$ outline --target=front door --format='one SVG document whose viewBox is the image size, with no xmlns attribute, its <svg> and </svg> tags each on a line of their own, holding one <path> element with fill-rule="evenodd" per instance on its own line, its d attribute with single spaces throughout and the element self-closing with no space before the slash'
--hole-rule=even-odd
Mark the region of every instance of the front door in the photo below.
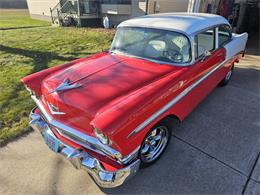
<svg viewBox="0 0 260 195">
<path fill-rule="evenodd" d="M 219 82 L 223 79 L 219 71 L 221 67 L 221 63 L 225 60 L 225 48 L 217 48 L 216 35 L 215 28 L 198 33 L 195 37 L 195 50 L 196 62 L 191 69 L 192 73 L 191 82 L 194 87 L 191 94 L 191 107 L 192 109 L 206 97 L 212 89 L 214 89 Z"/>
</svg>

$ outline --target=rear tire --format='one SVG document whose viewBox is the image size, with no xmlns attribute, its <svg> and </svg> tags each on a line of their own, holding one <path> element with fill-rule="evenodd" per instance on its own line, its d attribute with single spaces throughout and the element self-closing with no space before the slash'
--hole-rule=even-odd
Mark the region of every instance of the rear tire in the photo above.
<svg viewBox="0 0 260 195">
<path fill-rule="evenodd" d="M 233 75 L 234 65 L 232 67 L 228 72 L 224 78 L 219 84 L 219 86 L 223 87 L 227 85 L 231 79 L 232 75 Z"/>
<path fill-rule="evenodd" d="M 156 162 L 162 155 L 167 147 L 170 140 L 172 136 L 173 120 L 170 118 L 165 118 L 152 127 L 145 137 L 141 145 L 141 147 L 139 151 L 139 159 L 141 160 L 141 164 L 140 167 L 143 168 L 150 166 Z"/>
</svg>

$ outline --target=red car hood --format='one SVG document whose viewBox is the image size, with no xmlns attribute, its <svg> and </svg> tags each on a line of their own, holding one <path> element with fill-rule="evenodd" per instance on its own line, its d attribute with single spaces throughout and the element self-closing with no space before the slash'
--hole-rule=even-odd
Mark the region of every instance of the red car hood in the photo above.
<svg viewBox="0 0 260 195">
<path fill-rule="evenodd" d="M 42 86 L 43 102 L 50 113 L 49 108 L 46 103 L 51 104 L 59 110 L 59 112 L 63 112 L 66 114 L 58 115 L 52 115 L 55 119 L 74 127 L 78 129 L 84 129 L 84 132 L 92 132 L 91 128 L 89 124 L 93 118 L 106 110 L 106 108 L 116 105 L 123 98 L 147 85 L 167 75 L 168 74 L 179 70 L 179 68 L 168 65 L 162 65 L 147 61 L 118 55 L 112 55 L 107 53 L 96 58 L 89 60 L 83 60 L 66 69 L 60 71 L 51 75 L 44 80 Z M 80 84 L 81 86 L 77 88 L 61 91 L 51 93 L 51 91 L 58 87 L 65 79 L 69 79 L 69 84 Z"/>
</svg>

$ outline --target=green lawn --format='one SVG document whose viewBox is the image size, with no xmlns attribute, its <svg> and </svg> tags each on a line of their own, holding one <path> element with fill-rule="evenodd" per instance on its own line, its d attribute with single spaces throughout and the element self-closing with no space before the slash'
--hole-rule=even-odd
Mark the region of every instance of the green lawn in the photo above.
<svg viewBox="0 0 260 195">
<path fill-rule="evenodd" d="M 2 145 L 11 139 L 24 132 L 28 131 L 28 115 L 31 109 L 34 105 L 30 98 L 28 93 L 20 82 L 19 79 L 27 75 L 71 60 L 77 58 L 92 54 L 108 48 L 111 42 L 114 32 L 101 29 L 71 28 L 46 27 L 44 28 L 33 28 L 9 30 L 0 30 L 0 115 L 0 145 Z"/>
<path fill-rule="evenodd" d="M 25 28 L 39 26 L 50 26 L 50 24 L 49 22 L 32 19 L 31 19 L 29 15 L 28 10 L 17 10 L 13 9 L 9 10 L 5 9 L 0 9 L 0 29 L 8 29 L 21 28 Z"/>
</svg>

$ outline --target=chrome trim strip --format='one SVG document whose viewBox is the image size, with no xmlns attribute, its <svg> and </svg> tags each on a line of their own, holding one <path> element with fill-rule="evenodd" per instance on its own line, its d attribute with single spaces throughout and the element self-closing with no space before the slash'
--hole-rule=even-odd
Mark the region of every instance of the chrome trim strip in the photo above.
<svg viewBox="0 0 260 195">
<path fill-rule="evenodd" d="M 57 128 L 56 129 L 60 135 L 61 135 L 69 140 L 73 141 L 73 142 L 86 148 L 87 149 L 91 150 L 97 153 L 103 155 L 107 155 L 101 151 L 94 149 L 90 146 L 89 146 L 86 141 L 85 145 L 83 142 L 79 141 L 76 140 L 71 138 L 63 133 Z"/>
<path fill-rule="evenodd" d="M 51 104 L 47 103 L 49 109 L 51 113 L 51 114 L 56 115 L 63 115 L 66 113 L 57 111 L 54 110 L 54 106 Z"/>
<path fill-rule="evenodd" d="M 129 138 L 140 131 L 144 128 L 150 123 L 166 111 L 174 105 L 182 98 L 185 96 L 194 88 L 218 69 L 225 64 L 228 60 L 225 60 L 214 67 L 210 70 L 204 75 L 191 85 L 182 91 L 179 95 L 174 98 L 159 110 L 153 114 L 147 119 L 133 130 L 127 137 Z"/>
<path fill-rule="evenodd" d="M 219 27 L 218 25 L 215 29 L 215 49 L 218 49 L 219 47 Z"/>
<path fill-rule="evenodd" d="M 135 149 L 129 154 L 120 160 L 121 163 L 124 164 L 128 164 L 128 163 L 133 161 L 134 160 L 138 158 L 138 152 L 141 146 L 139 146 Z"/>
<path fill-rule="evenodd" d="M 48 123 L 55 127 L 59 129 L 61 129 L 80 138 L 81 139 L 94 145 L 103 152 L 108 155 L 118 159 L 122 158 L 122 156 L 119 152 L 108 146 L 103 144 L 96 139 L 96 138 L 89 136 L 74 129 L 55 120 L 48 114 L 42 104 L 35 96 L 31 96 L 31 97 L 34 101 L 44 116 Z"/>
</svg>

